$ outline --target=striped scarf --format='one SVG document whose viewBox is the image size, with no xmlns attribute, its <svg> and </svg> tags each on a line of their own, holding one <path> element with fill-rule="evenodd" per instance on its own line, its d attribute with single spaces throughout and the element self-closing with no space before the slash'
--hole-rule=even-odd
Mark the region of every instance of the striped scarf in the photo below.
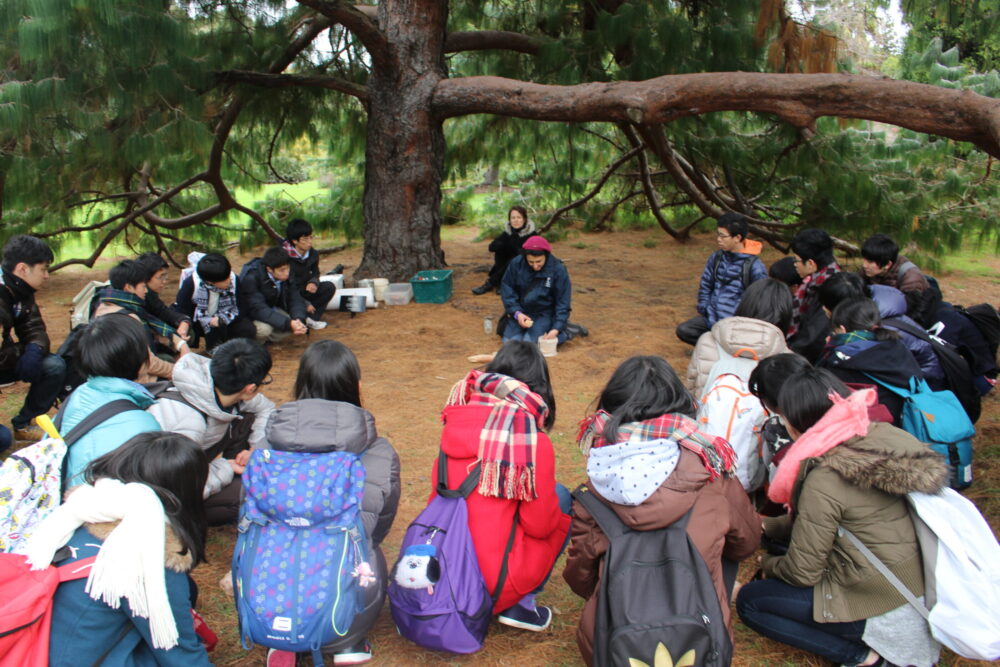
<svg viewBox="0 0 1000 667">
<path fill-rule="evenodd" d="M 608 443 L 604 436 L 605 427 L 613 415 L 604 410 L 599 410 L 594 414 L 581 420 L 577 441 L 585 456 L 593 448 L 598 448 L 610 444 L 626 443 L 634 437 L 640 440 L 671 439 L 681 447 L 698 455 L 712 480 L 724 475 L 731 476 L 735 474 L 736 454 L 727 441 L 723 438 L 706 434 L 698 430 L 696 421 L 686 416 L 679 414 L 666 414 L 639 422 L 623 423 L 618 427 L 615 443 Z"/>
<path fill-rule="evenodd" d="M 543 425 L 548 409 L 543 399 L 519 380 L 500 374 L 473 370 L 453 387 L 446 406 L 467 405 L 489 405 L 492 409 L 480 433 L 478 457 L 482 469 L 478 491 L 483 496 L 522 501 L 529 501 L 537 498 L 535 467 L 538 431 Z"/>
<path fill-rule="evenodd" d="M 133 293 L 113 288 L 109 286 L 102 293 L 100 301 L 104 303 L 109 303 L 120 307 L 125 311 L 136 314 L 148 328 L 156 334 L 170 340 L 175 333 L 176 329 L 147 312 L 143 300 Z"/>
<path fill-rule="evenodd" d="M 302 254 L 297 250 L 292 242 L 286 239 L 282 242 L 282 247 L 292 259 L 304 259 L 308 258 L 313 249 L 308 250 L 305 255 Z"/>
<path fill-rule="evenodd" d="M 802 318 L 809 310 L 818 297 L 818 289 L 828 278 L 841 270 L 840 265 L 834 261 L 823 268 L 810 275 L 805 277 L 796 290 L 793 299 L 793 312 L 792 321 L 785 338 L 790 338 L 800 329 L 802 322 Z"/>
</svg>

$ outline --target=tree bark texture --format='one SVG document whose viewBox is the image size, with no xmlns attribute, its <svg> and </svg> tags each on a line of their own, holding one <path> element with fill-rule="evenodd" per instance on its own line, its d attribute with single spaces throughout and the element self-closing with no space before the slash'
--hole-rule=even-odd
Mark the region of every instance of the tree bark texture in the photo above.
<svg viewBox="0 0 1000 667">
<path fill-rule="evenodd" d="M 368 85 L 369 94 L 364 201 L 364 256 L 356 275 L 384 277 L 394 281 L 406 281 L 420 270 L 444 266 L 444 257 L 440 244 L 440 211 L 445 145 L 442 121 L 432 113 L 431 100 L 437 85 L 446 75 L 443 53 L 447 4 L 444 0 L 389 0 L 378 4 L 378 23 L 386 37 L 390 56 L 386 62 L 375 62 Z"/>
</svg>

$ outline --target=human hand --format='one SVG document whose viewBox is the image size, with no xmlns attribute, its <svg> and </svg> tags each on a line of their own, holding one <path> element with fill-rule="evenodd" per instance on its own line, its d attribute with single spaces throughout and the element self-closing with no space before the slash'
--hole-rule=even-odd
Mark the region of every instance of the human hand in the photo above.
<svg viewBox="0 0 1000 667">
<path fill-rule="evenodd" d="M 209 323 L 210 327 L 214 328 L 219 326 L 219 316 L 214 316 L 216 317 L 212 317 Z"/>
<path fill-rule="evenodd" d="M 559 333 L 557 329 L 552 329 L 542 336 L 542 338 L 548 339 L 552 339 L 557 337 Z"/>
<path fill-rule="evenodd" d="M 317 286 L 315 283 L 309 282 L 304 288 L 306 292 L 313 294 L 317 292 Z"/>
<path fill-rule="evenodd" d="M 175 334 L 171 340 L 174 349 L 176 350 L 178 358 L 182 357 L 187 354 L 190 350 L 186 341 L 178 335 Z"/>
<path fill-rule="evenodd" d="M 190 322 L 185 320 L 178 325 L 176 332 L 179 337 L 186 341 L 190 339 Z"/>
<path fill-rule="evenodd" d="M 526 329 L 531 327 L 533 324 L 533 319 L 523 313 L 517 313 L 516 318 L 517 322 L 521 327 Z"/>
<path fill-rule="evenodd" d="M 307 305 L 306 309 L 308 314 L 314 314 L 316 309 L 314 308 L 316 307 L 311 304 L 307 304 Z"/>
<path fill-rule="evenodd" d="M 308 329 L 306 325 L 300 320 L 292 320 L 290 325 L 292 333 L 296 335 L 302 335 L 307 333 Z"/>
<path fill-rule="evenodd" d="M 234 459 L 230 459 L 229 462 L 233 470 L 235 475 L 240 475 L 244 472 L 246 467 L 245 465 L 241 465 Z"/>
<path fill-rule="evenodd" d="M 242 466 L 246 466 L 249 460 L 252 453 L 252 449 L 246 449 L 241 451 L 236 455 L 234 459 L 238 464 Z"/>
</svg>

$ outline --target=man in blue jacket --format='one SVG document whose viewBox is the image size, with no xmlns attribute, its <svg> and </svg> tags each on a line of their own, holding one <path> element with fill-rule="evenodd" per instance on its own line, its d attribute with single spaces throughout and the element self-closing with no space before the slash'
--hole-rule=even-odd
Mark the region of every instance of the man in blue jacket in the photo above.
<svg viewBox="0 0 1000 667">
<path fill-rule="evenodd" d="M 552 247 L 542 236 L 532 236 L 522 245 L 521 254 L 510 262 L 501 283 L 501 295 L 506 313 L 512 319 L 503 332 L 503 341 L 516 340 L 535 342 L 540 338 L 557 338 L 559 344 L 566 341 L 565 331 L 571 309 L 571 285 L 567 270 L 562 262 L 551 254 Z"/>
<path fill-rule="evenodd" d="M 716 240 L 719 249 L 708 258 L 700 282 L 697 309 L 698 315 L 679 324 L 676 329 L 676 334 L 679 339 L 691 345 L 696 344 L 699 337 L 710 330 L 717 321 L 734 315 L 746 288 L 752 282 L 767 277 L 767 269 L 758 257 L 763 246 L 760 242 L 747 239 L 748 226 L 745 217 L 741 214 L 729 212 L 718 218 Z"/>
</svg>

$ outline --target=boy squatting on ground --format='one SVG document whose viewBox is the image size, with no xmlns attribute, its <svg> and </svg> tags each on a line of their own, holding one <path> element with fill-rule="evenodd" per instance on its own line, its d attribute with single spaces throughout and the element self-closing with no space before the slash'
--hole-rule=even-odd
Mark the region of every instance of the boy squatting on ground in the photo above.
<svg viewBox="0 0 1000 667">
<path fill-rule="evenodd" d="M 302 335 L 308 332 L 306 321 L 306 303 L 295 286 L 289 282 L 290 258 L 282 247 L 272 247 L 267 250 L 262 257 L 253 259 L 242 267 L 239 283 L 238 300 L 240 312 L 252 320 L 256 331 L 256 339 L 260 342 L 278 342 L 290 335 Z"/>
<path fill-rule="evenodd" d="M 197 332 L 205 338 L 206 351 L 211 352 L 221 343 L 234 338 L 255 338 L 255 329 L 252 321 L 240 312 L 237 297 L 238 284 L 228 259 L 219 253 L 209 253 L 199 259 L 195 271 L 183 280 L 172 308 L 192 318 Z"/>
</svg>

